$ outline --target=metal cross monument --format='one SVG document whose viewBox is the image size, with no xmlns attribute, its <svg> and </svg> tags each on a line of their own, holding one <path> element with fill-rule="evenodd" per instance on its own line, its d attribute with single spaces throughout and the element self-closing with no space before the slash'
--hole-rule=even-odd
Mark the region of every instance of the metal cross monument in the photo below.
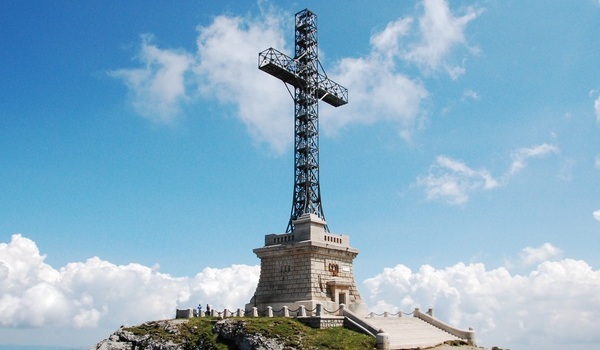
<svg viewBox="0 0 600 350">
<path fill-rule="evenodd" d="M 294 177 L 294 191 L 291 215 L 286 232 L 294 232 L 293 222 L 304 214 L 315 214 L 325 221 L 321 200 L 319 181 L 318 103 L 321 99 L 334 107 L 338 107 L 348 102 L 348 90 L 327 77 L 318 59 L 317 34 L 317 19 L 315 14 L 306 9 L 295 14 L 295 52 L 293 58 L 288 56 L 273 48 L 268 49 L 259 53 L 259 69 L 276 77 L 294 87 L 295 134 Z"/>
</svg>

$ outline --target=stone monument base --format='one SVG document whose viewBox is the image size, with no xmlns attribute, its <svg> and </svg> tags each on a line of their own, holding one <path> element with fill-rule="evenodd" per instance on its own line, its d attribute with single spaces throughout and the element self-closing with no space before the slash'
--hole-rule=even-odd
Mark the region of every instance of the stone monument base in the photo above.
<svg viewBox="0 0 600 350">
<path fill-rule="evenodd" d="M 270 306 L 275 313 L 286 305 L 291 314 L 301 306 L 305 307 L 308 312 L 315 309 L 319 303 L 325 313 L 335 313 L 343 303 L 351 311 L 360 315 L 366 315 L 367 309 L 356 287 L 353 270 L 353 259 L 358 255 L 358 250 L 349 246 L 349 238 L 345 235 L 331 234 L 325 230 L 326 222 L 313 214 L 305 214 L 294 222 L 295 230 L 291 233 L 265 235 L 265 246 L 253 250 L 261 260 L 261 273 L 256 291 L 252 299 L 246 306 L 247 313 L 254 307 L 263 312 Z"/>
</svg>

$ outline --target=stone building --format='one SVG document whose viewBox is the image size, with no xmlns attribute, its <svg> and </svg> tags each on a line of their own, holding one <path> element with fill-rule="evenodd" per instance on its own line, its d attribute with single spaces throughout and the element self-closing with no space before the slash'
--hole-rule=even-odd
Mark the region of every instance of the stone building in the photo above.
<svg viewBox="0 0 600 350">
<path fill-rule="evenodd" d="M 359 314 L 366 314 L 367 309 L 361 298 L 356 286 L 352 262 L 358 253 L 357 249 L 350 247 L 348 235 L 329 234 L 325 229 L 326 223 L 315 214 L 304 214 L 294 222 L 295 230 L 291 233 L 265 235 L 265 246 L 253 250 L 261 260 L 261 270 L 259 282 L 253 298 L 246 306 L 247 311 L 255 307 L 264 311 L 269 305 L 276 311 L 286 306 L 291 310 L 297 309 L 302 305 L 309 310 L 315 309 L 318 303 L 328 311 L 336 311 L 340 304 L 344 304 L 352 311 Z"/>
</svg>

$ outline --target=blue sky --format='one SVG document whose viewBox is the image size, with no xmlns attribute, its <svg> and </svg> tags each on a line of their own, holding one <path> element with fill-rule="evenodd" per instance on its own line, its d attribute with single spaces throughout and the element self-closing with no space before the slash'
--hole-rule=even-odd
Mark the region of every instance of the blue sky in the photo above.
<svg viewBox="0 0 600 350">
<path fill-rule="evenodd" d="M 548 338 L 582 348 L 600 344 L 600 328 L 580 320 L 579 307 L 586 307 L 596 318 L 600 312 L 600 3 L 598 1 L 0 2 L 0 337 L 6 344 L 30 345 L 44 342 L 31 334 L 55 334 L 51 320 L 71 317 L 61 330 L 81 329 L 81 335 L 72 344 L 89 346 L 123 324 L 169 315 L 175 306 L 193 305 L 199 299 L 229 308 L 244 305 L 257 283 L 251 278 L 226 297 L 216 291 L 237 278 L 256 275 L 259 262 L 251 249 L 262 246 L 264 234 L 284 232 L 291 210 L 293 105 L 283 83 L 257 69 L 258 52 L 271 46 L 290 54 L 293 49 L 293 13 L 308 7 L 318 15 L 320 59 L 329 76 L 349 89 L 349 105 L 338 108 L 321 105 L 321 189 L 325 216 L 332 232 L 349 234 L 352 246 L 361 250 L 354 266 L 359 289 L 372 308 L 413 307 L 422 302 L 442 311 L 436 314 L 463 327 L 474 326 L 487 346 L 533 349 L 532 344 L 545 337 L 560 337 L 551 326 L 538 321 L 548 315 L 523 320 L 521 334 L 499 315 L 499 310 L 483 305 L 487 291 L 497 306 L 530 305 L 482 287 L 476 297 L 459 276 L 471 276 L 483 285 L 501 275 L 510 283 L 530 278 L 522 292 L 543 309 L 559 308 L 572 291 L 557 290 L 558 298 L 537 294 L 536 276 L 546 276 L 552 286 L 582 286 L 579 290 L 589 291 L 588 304 L 574 302 L 587 294 L 573 296 L 572 314 L 564 319 L 581 321 L 579 338 Z M 105 300 L 89 290 L 119 280 L 95 280 L 103 269 L 114 269 L 114 277 L 138 273 L 166 287 L 147 290 L 148 295 L 160 295 L 165 301 L 132 319 L 113 311 L 136 297 L 125 287 L 114 299 Z M 47 299 L 47 316 L 41 322 L 18 316 L 14 310 L 31 307 L 33 296 L 49 296 L 36 288 L 50 288 L 62 307 Z M 72 271 L 89 271 L 87 282 L 66 278 Z M 187 293 L 163 292 L 184 283 Z M 465 300 L 488 312 L 474 313 Z M 445 282 L 432 287 L 426 275 Z M 64 345 L 56 338 L 48 345 Z"/>
</svg>

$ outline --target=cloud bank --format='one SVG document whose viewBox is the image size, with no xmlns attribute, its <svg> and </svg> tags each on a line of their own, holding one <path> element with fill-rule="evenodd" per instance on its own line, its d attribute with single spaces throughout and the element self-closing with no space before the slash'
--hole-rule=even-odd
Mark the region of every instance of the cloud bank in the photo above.
<svg viewBox="0 0 600 350">
<path fill-rule="evenodd" d="M 364 282 L 368 292 L 367 302 L 374 310 L 398 310 L 409 311 L 416 305 L 424 309 L 434 306 L 436 317 L 460 327 L 474 326 L 481 345 L 528 349 L 592 348 L 600 343 L 600 326 L 595 320 L 600 311 L 600 298 L 596 295 L 600 290 L 600 271 L 594 269 L 582 260 L 563 259 L 556 261 L 543 261 L 526 275 L 514 275 L 505 267 L 488 270 L 482 263 L 468 264 L 460 263 L 441 269 L 426 265 L 415 271 L 401 265 L 384 269 L 382 273 Z"/>
<path fill-rule="evenodd" d="M 248 301 L 258 281 L 259 268 L 255 266 L 237 265 L 223 269 L 206 268 L 195 276 L 180 278 L 161 273 L 155 269 L 137 264 L 118 265 L 93 257 L 83 262 L 70 263 L 57 270 L 44 262 L 45 256 L 41 254 L 34 242 L 20 235 L 13 235 L 10 243 L 0 243 L 0 326 L 21 328 L 54 326 L 75 328 L 116 327 L 122 324 L 136 324 L 152 319 L 172 318 L 175 309 L 182 306 L 191 307 L 200 301 L 214 300 L 215 307 L 226 308 L 238 307 Z"/>
<path fill-rule="evenodd" d="M 293 128 L 292 101 L 283 83 L 257 70 L 257 54 L 270 46 L 289 54 L 293 44 L 286 43 L 284 33 L 293 31 L 289 23 L 293 16 L 274 7 L 266 7 L 259 3 L 260 14 L 243 16 L 219 15 L 208 25 L 198 27 L 197 51 L 192 53 L 181 50 L 160 48 L 152 43 L 152 35 L 143 35 L 140 52 L 136 58 L 140 67 L 113 70 L 110 75 L 123 81 L 129 90 L 130 101 L 136 113 L 153 121 L 166 124 L 175 123 L 182 115 L 182 107 L 204 99 L 215 100 L 226 106 L 234 106 L 235 116 L 244 123 L 255 144 L 265 144 L 276 153 L 281 153 L 291 145 L 290 134 Z M 322 124 L 324 133 L 334 134 L 345 126 L 386 122 L 394 124 L 402 138 L 409 139 L 424 119 L 423 103 L 430 94 L 419 79 L 399 72 L 399 67 L 410 63 L 425 73 L 445 71 L 454 79 L 464 72 L 464 67 L 453 63 L 462 48 L 468 48 L 464 33 L 467 24 L 478 16 L 478 11 L 468 7 L 463 16 L 455 16 L 445 0 L 425 0 L 413 16 L 402 17 L 388 23 L 383 31 L 373 34 L 370 41 L 370 52 L 363 57 L 345 57 L 326 69 L 332 78 L 349 89 L 351 101 L 341 114 L 332 108 L 323 108 Z"/>
<path fill-rule="evenodd" d="M 527 274 L 511 274 L 509 267 L 489 269 L 482 263 L 465 264 L 461 262 L 443 269 L 425 265 L 415 271 L 401 264 L 386 268 L 359 286 L 363 297 L 373 312 L 410 312 L 416 307 L 425 308 L 434 307 L 437 317 L 459 327 L 474 327 L 482 345 L 535 349 L 548 344 L 600 344 L 600 324 L 596 321 L 600 311 L 600 271 L 594 269 L 584 261 L 562 258 L 560 249 L 546 242 L 539 247 L 526 247 L 519 255 L 519 265 L 532 267 Z M 216 308 L 234 310 L 248 302 L 256 287 L 260 271 L 259 266 L 236 265 L 220 269 L 207 267 L 193 277 L 175 277 L 161 273 L 156 269 L 136 264 L 116 265 L 96 257 L 56 269 L 44 262 L 46 256 L 40 253 L 34 241 L 17 234 L 7 243 L 0 243 L 0 331 L 15 329 L 30 329 L 32 334 L 51 327 L 74 329 L 115 329 L 124 324 L 131 325 L 154 319 L 173 318 L 175 308 L 195 307 L 198 302 L 209 302 Z M 98 334 L 99 339 L 109 334 Z"/>
</svg>

